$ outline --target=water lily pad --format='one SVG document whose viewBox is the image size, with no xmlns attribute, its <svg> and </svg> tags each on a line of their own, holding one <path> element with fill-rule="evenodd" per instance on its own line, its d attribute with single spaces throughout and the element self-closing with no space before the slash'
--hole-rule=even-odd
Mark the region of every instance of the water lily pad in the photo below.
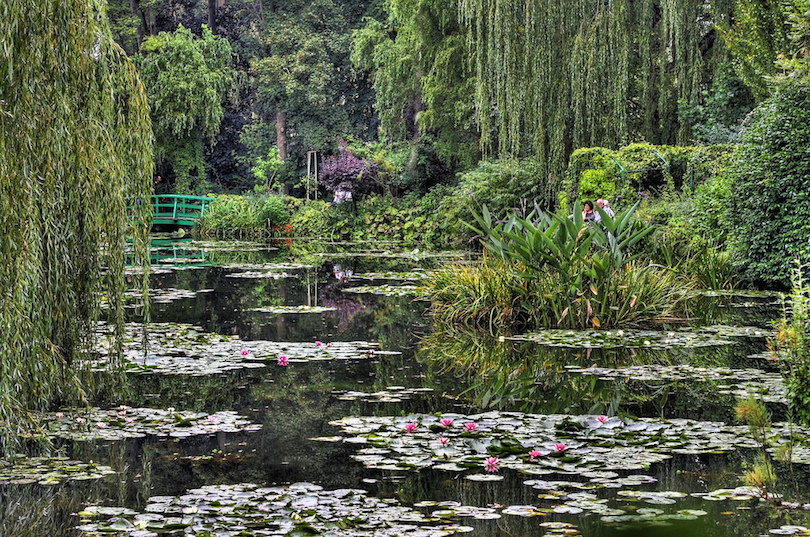
<svg viewBox="0 0 810 537">
<path fill-rule="evenodd" d="M 600 379 L 618 379 L 627 378 L 636 381 L 711 381 L 718 382 L 718 393 L 732 395 L 737 398 L 746 398 L 750 395 L 765 402 L 787 403 L 787 392 L 782 374 L 767 372 L 758 369 L 736 369 L 725 367 L 714 368 L 693 366 L 688 364 L 668 365 L 656 365 L 652 364 L 619 368 L 608 368 L 595 366 L 583 368 L 574 366 L 566 369 L 569 373 L 600 377 Z M 602 425 L 589 423 L 589 426 L 597 427 Z"/>
<path fill-rule="evenodd" d="M 35 483 L 46 486 L 54 485 L 73 480 L 89 480 L 98 479 L 115 472 L 112 467 L 68 459 L 64 457 L 30 457 L 18 456 L 13 461 L 0 457 L 0 485 L 17 484 L 31 484 Z"/>
<path fill-rule="evenodd" d="M 322 534 L 347 536 L 437 537 L 470 531 L 470 527 L 437 521 L 435 516 L 428 517 L 415 510 L 399 505 L 396 501 L 368 496 L 363 490 L 345 489 L 329 491 L 308 483 L 297 483 L 284 487 L 264 487 L 248 484 L 206 486 L 176 497 L 151 497 L 142 514 L 125 510 L 110 516 L 107 511 L 91 506 L 82 512 L 82 523 L 78 528 L 84 537 L 98 537 L 112 533 L 131 536 L 165 534 L 192 527 L 194 535 L 244 535 L 245 528 L 268 529 L 259 533 L 266 535 L 313 535 Z M 477 518 L 489 518 L 500 517 L 494 509 L 458 506 L 446 516 L 471 516 Z"/>
<path fill-rule="evenodd" d="M 303 314 L 310 313 L 314 314 L 337 310 L 338 308 L 322 306 L 273 306 L 271 307 L 254 308 L 249 311 L 256 312 L 278 314 Z"/>
<path fill-rule="evenodd" d="M 450 463 L 466 468 L 480 468 L 485 457 L 498 456 L 498 466 L 529 474 L 536 473 L 538 469 L 580 475 L 591 472 L 590 483 L 601 486 L 635 486 L 655 480 L 640 473 L 621 478 L 602 473 L 640 470 L 679 454 L 717 453 L 758 446 L 747 427 L 715 422 L 674 419 L 670 420 L 647 418 L 637 420 L 621 419 L 609 428 L 591 427 L 595 416 L 542 415 L 511 412 L 489 412 L 475 415 L 445 414 L 441 417 L 422 414 L 398 417 L 350 417 L 332 422 L 348 437 L 366 438 L 371 447 L 389 450 L 383 464 L 388 465 L 393 458 L 402 469 L 415 469 Z M 367 467 L 378 468 L 378 460 L 367 458 L 366 448 L 361 448 L 356 455 Z M 438 455 L 436 450 L 439 437 L 445 437 L 455 451 Z M 775 435 L 786 435 L 790 433 L 783 424 L 774 424 L 772 430 Z M 670 495 L 643 498 L 648 502 L 669 503 Z M 453 420 L 447 425 L 442 425 L 442 420 Z M 531 456 L 530 452 L 540 452 L 540 456 Z"/>
<path fill-rule="evenodd" d="M 378 344 L 369 342 L 283 342 L 259 340 L 246 341 L 234 336 L 206 332 L 193 325 L 173 323 L 151 323 L 148 330 L 148 353 L 144 355 L 142 343 L 142 325 L 131 323 L 126 326 L 127 337 L 124 346 L 124 355 L 128 362 L 128 371 L 135 373 L 183 374 L 194 376 L 210 375 L 237 369 L 265 367 L 266 361 L 275 361 L 279 355 L 286 355 L 290 361 L 365 359 L 380 354 L 399 354 L 392 351 L 378 351 Z M 105 352 L 109 344 L 106 338 L 100 342 L 101 357 L 94 362 L 94 369 L 106 369 Z"/>
<path fill-rule="evenodd" d="M 250 432 L 260 430 L 262 425 L 253 423 L 232 411 L 223 411 L 211 414 L 165 409 L 135 408 L 121 406 L 116 409 L 106 410 L 95 408 L 84 410 L 44 414 L 40 420 L 43 428 L 49 436 L 82 440 L 98 439 L 111 440 L 149 436 L 181 438 L 199 435 L 207 435 L 222 432 Z"/>
<path fill-rule="evenodd" d="M 373 285 L 369 286 L 362 286 L 346 288 L 342 289 L 342 291 L 348 293 L 373 294 L 387 296 L 425 296 L 425 294 L 420 287 L 413 285 Z"/>
<path fill-rule="evenodd" d="M 240 272 L 235 272 L 225 275 L 229 278 L 248 279 L 275 279 L 273 280 L 291 278 L 296 277 L 285 272 L 276 272 L 268 270 L 262 271 L 252 271 L 247 270 Z M 294 267 L 297 268 L 304 268 L 302 267 Z"/>
<path fill-rule="evenodd" d="M 573 330 L 549 329 L 521 335 L 512 336 L 506 339 L 517 341 L 530 341 L 546 346 L 580 348 L 640 348 L 651 349 L 692 348 L 722 346 L 731 344 L 730 339 L 724 339 L 718 329 L 713 332 L 661 331 L 627 329 L 611 330 Z"/>
</svg>

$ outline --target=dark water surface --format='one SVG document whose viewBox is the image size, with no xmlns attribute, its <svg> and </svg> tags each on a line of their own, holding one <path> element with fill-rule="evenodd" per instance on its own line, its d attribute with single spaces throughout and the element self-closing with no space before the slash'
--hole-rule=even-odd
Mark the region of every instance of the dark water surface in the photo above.
<svg viewBox="0 0 810 537">
<path fill-rule="evenodd" d="M 168 408 L 211 412 L 233 410 L 262 425 L 260 432 L 194 436 L 178 440 L 149 437 L 125 441 L 64 443 L 67 456 L 112 466 L 120 472 L 112 478 L 52 486 L 0 484 L 0 536 L 75 535 L 76 513 L 88 504 L 142 508 L 149 497 L 178 495 L 202 485 L 247 483 L 266 484 L 315 483 L 327 489 L 356 488 L 409 505 L 431 500 L 481 507 L 520 505 L 552 507 L 561 502 L 538 498 L 538 491 L 522 482 L 533 477 L 504 468 L 501 482 L 474 482 L 455 472 L 373 470 L 354 460 L 355 444 L 311 440 L 340 434 L 330 422 L 348 416 L 401 416 L 455 412 L 469 415 L 486 410 L 517 411 L 544 414 L 596 414 L 734 422 L 735 394 L 725 393 L 722 382 L 694 379 L 642 379 L 570 373 L 571 368 L 690 364 L 705 367 L 775 371 L 761 355 L 766 349 L 764 337 L 736 337 L 731 345 L 691 349 L 585 349 L 580 346 L 558 347 L 465 334 L 431 334 L 424 301 L 403 297 L 346 292 L 359 285 L 414 284 L 394 279 L 360 280 L 362 274 L 429 269 L 450 261 L 451 257 L 422 257 L 418 251 L 389 256 L 386 247 L 323 248 L 258 248 L 248 245 L 209 244 L 203 249 L 189 242 L 166 245 L 154 254 L 160 270 L 152 276 L 152 288 L 198 291 L 194 296 L 152 305 L 152 322 L 193 324 L 209 332 L 239 336 L 248 347 L 251 340 L 298 342 L 366 341 L 379 343 L 381 350 L 401 352 L 354 360 L 322 361 L 240 370 L 208 376 L 146 374 L 133 377 L 133 393 L 120 403 L 136 407 Z M 706 511 L 695 519 L 606 524 L 597 513 L 554 513 L 533 517 L 505 515 L 495 520 L 460 519 L 477 537 L 561 535 L 542 523 L 567 521 L 569 534 L 604 537 L 650 536 L 655 537 L 762 535 L 784 524 L 808 522 L 802 510 L 776 510 L 753 501 L 709 501 L 686 495 L 676 505 L 651 505 L 619 497 L 608 487 L 595 493 L 631 513 L 643 509 Z M 742 485 L 740 476 L 754 454 L 741 450 L 721 454 L 677 455 L 643 471 L 657 480 L 636 489 L 654 491 L 708 492 Z M 718 296 L 696 300 L 695 313 L 709 324 L 768 327 L 782 312 L 773 296 Z M 389 388 L 429 388 L 400 401 L 343 400 L 344 392 L 376 393 Z M 293 261 L 308 267 L 283 269 L 291 278 L 233 278 L 235 272 L 267 270 L 260 265 Z M 304 305 L 334 307 L 336 312 L 277 314 L 253 311 L 263 308 Z M 780 483 L 792 492 L 794 480 L 806 487 L 806 468 L 797 466 L 792 479 L 783 468 Z M 768 403 L 776 421 L 784 417 L 785 405 L 779 401 Z M 334 265 L 354 273 L 347 283 L 335 280 Z"/>
</svg>

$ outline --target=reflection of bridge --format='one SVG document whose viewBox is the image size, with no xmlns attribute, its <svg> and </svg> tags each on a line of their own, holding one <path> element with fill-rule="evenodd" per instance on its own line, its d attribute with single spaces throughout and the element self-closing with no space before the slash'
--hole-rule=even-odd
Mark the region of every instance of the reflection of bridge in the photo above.
<svg viewBox="0 0 810 537">
<path fill-rule="evenodd" d="M 192 238 L 186 239 L 152 239 L 150 253 L 150 264 L 154 265 L 158 264 L 169 265 L 196 266 L 206 266 L 210 265 L 210 261 L 206 259 L 205 251 L 201 248 L 192 246 Z"/>
<path fill-rule="evenodd" d="M 208 197 L 200 196 L 176 195 L 152 195 L 153 215 L 153 225 L 166 225 L 193 226 L 201 219 L 210 203 L 213 199 Z"/>
</svg>

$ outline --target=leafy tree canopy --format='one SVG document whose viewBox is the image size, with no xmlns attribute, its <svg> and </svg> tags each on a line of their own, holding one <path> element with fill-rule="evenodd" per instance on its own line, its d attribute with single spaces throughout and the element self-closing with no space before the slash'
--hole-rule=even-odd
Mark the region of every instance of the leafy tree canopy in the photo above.
<svg viewBox="0 0 810 537">
<path fill-rule="evenodd" d="M 201 38 L 196 38 L 190 30 L 180 25 L 174 33 L 162 32 L 145 40 L 135 60 L 147 89 L 152 113 L 154 131 L 160 142 L 170 138 L 187 138 L 199 132 L 210 138 L 217 134 L 224 113 L 222 103 L 233 82 L 232 51 L 227 40 L 214 36 L 208 28 L 204 26 Z"/>
<path fill-rule="evenodd" d="M 175 191 L 182 193 L 204 189 L 206 177 L 203 142 L 204 136 L 212 146 L 224 115 L 223 102 L 233 83 L 234 74 L 231 68 L 232 52 L 227 40 L 214 35 L 203 25 L 201 38 L 195 37 L 190 30 L 180 25 L 174 33 L 162 32 L 143 41 L 140 53 L 135 59 L 148 93 L 156 141 L 156 154 L 159 170 L 165 176 L 175 175 Z"/>
<path fill-rule="evenodd" d="M 101 1 L 42 2 L 35 0 L 0 1 L 0 224 L 0 423 L 0 454 L 15 450 L 23 433 L 31 433 L 33 413 L 62 405 L 83 404 L 97 391 L 120 389 L 125 376 L 122 357 L 123 327 L 124 253 L 128 234 L 134 237 L 135 258 L 148 261 L 148 234 L 152 169 L 152 137 L 145 92 L 132 64 L 112 39 Z M 108 325 L 113 331 L 110 361 L 114 374 L 97 384 L 82 354 L 90 348 L 98 327 L 100 295 L 107 296 Z M 127 205 L 134 206 L 129 219 Z"/>
</svg>

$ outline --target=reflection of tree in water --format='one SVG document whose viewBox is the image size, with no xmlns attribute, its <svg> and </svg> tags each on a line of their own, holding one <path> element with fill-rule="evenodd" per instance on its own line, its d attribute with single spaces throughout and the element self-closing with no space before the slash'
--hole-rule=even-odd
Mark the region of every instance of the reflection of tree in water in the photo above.
<svg viewBox="0 0 810 537">
<path fill-rule="evenodd" d="M 340 333 L 344 332 L 353 318 L 360 313 L 369 312 L 373 310 L 375 306 L 371 304 L 365 304 L 355 296 L 344 294 L 340 289 L 346 285 L 340 282 L 336 282 L 325 287 L 320 290 L 320 302 L 322 306 L 336 308 L 337 311 L 329 314 L 338 316 L 337 332 Z"/>
</svg>

